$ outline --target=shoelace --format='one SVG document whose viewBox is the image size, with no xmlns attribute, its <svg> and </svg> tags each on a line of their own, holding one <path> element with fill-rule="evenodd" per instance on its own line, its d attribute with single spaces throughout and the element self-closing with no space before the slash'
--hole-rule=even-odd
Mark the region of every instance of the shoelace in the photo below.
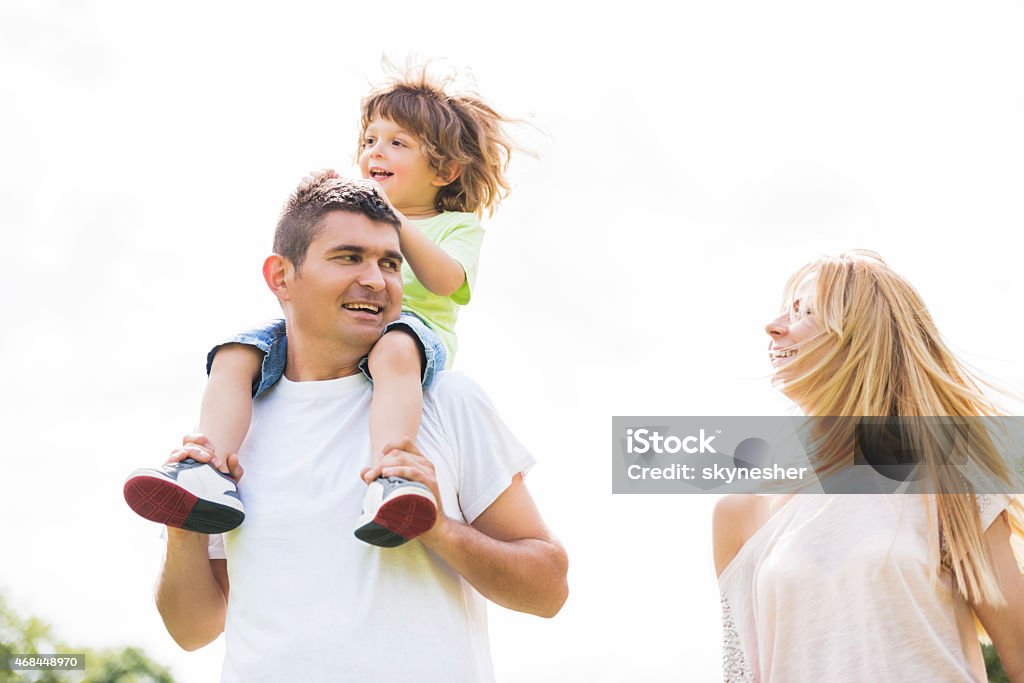
<svg viewBox="0 0 1024 683">
<path fill-rule="evenodd" d="M 203 464 L 196 460 L 191 458 L 186 458 L 180 461 L 166 464 L 165 467 L 172 469 L 183 469 L 189 466 Z"/>
</svg>

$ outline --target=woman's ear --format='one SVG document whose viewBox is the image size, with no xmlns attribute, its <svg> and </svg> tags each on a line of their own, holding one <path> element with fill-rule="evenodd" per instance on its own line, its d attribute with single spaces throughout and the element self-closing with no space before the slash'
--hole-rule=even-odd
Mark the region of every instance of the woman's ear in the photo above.
<svg viewBox="0 0 1024 683">
<path fill-rule="evenodd" d="M 443 187 L 448 185 L 455 181 L 460 176 L 463 169 L 461 165 L 453 161 L 449 161 L 444 164 L 442 169 L 438 171 L 432 184 L 438 187 Z"/>
</svg>

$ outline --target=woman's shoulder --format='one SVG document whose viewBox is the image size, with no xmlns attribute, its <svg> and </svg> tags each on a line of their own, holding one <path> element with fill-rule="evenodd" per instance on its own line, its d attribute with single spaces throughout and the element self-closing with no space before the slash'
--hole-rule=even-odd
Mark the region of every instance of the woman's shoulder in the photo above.
<svg viewBox="0 0 1024 683">
<path fill-rule="evenodd" d="M 755 534 L 788 499 L 788 497 L 745 494 L 732 494 L 724 496 L 717 501 L 712 515 L 714 554 L 716 572 L 719 576 L 732 561 L 746 542 Z"/>
</svg>

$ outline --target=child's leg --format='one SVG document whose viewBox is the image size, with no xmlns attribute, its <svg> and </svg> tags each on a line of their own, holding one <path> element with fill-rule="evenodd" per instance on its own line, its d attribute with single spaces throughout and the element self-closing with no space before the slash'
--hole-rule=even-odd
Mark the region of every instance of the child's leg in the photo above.
<svg viewBox="0 0 1024 683">
<path fill-rule="evenodd" d="M 422 320 L 411 314 L 403 313 L 401 318 L 388 330 L 374 346 L 361 369 L 368 371 L 374 382 L 370 411 L 371 461 L 378 465 L 384 454 L 381 450 L 390 443 L 397 443 L 406 438 L 416 441 L 423 407 L 423 389 L 431 384 L 438 369 L 445 366 L 446 352 L 439 338 Z M 437 518 L 437 503 L 431 491 L 423 484 L 398 477 L 382 476 L 369 483 L 364 499 L 362 513 L 356 523 L 355 536 L 368 544 L 383 547 L 393 547 L 407 542 L 432 528 Z"/>
<path fill-rule="evenodd" d="M 123 491 L 126 502 L 138 514 L 148 520 L 199 533 L 221 533 L 237 527 L 244 519 L 244 508 L 233 479 L 206 466 L 206 457 L 169 462 L 160 468 L 143 468 L 134 471 L 125 482 Z M 239 344 L 228 344 L 219 349 L 214 359 L 201 411 L 200 426 L 223 472 L 228 473 L 228 456 L 237 452 L 248 429 L 252 411 L 251 389 L 254 378 L 260 370 L 263 354 L 261 350 Z M 188 436 L 186 440 L 190 445 L 204 442 Z"/>
<path fill-rule="evenodd" d="M 374 381 L 370 417 L 371 465 L 377 465 L 384 454 L 381 449 L 389 443 L 395 443 L 406 437 L 415 441 L 419 430 L 423 401 L 422 383 L 423 363 L 423 353 L 417 340 L 408 331 L 398 328 L 387 331 L 374 346 L 368 357 L 369 369 Z"/>
<path fill-rule="evenodd" d="M 237 453 L 249 428 L 252 415 L 252 391 L 253 381 L 260 371 L 264 353 L 256 347 L 244 344 L 234 343 L 221 347 L 214 358 L 202 402 L 199 425 L 199 431 L 208 438 L 221 465 L 221 471 L 228 472 L 226 462 L 228 455 Z"/>
</svg>

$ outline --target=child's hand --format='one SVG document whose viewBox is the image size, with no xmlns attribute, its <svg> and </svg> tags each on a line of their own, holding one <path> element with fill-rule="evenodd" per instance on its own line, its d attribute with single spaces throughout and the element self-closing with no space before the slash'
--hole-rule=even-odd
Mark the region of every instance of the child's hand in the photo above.
<svg viewBox="0 0 1024 683">
<path fill-rule="evenodd" d="M 373 188 L 381 197 L 393 212 L 401 218 L 405 216 L 393 205 L 385 190 L 379 182 L 372 178 L 364 178 L 359 181 Z"/>
<path fill-rule="evenodd" d="M 297 191 L 301 192 L 307 190 L 317 181 L 323 178 L 340 178 L 339 174 L 333 169 L 328 168 L 317 171 L 310 171 L 309 174 L 303 177 L 298 186 Z"/>
<path fill-rule="evenodd" d="M 239 463 L 237 454 L 228 454 L 226 461 L 216 454 L 208 438 L 204 434 L 193 433 L 183 437 L 182 446 L 172 451 L 166 462 L 168 463 L 177 462 L 189 458 L 201 462 L 209 463 L 221 471 L 233 477 L 236 482 L 243 476 L 244 470 Z"/>
</svg>

